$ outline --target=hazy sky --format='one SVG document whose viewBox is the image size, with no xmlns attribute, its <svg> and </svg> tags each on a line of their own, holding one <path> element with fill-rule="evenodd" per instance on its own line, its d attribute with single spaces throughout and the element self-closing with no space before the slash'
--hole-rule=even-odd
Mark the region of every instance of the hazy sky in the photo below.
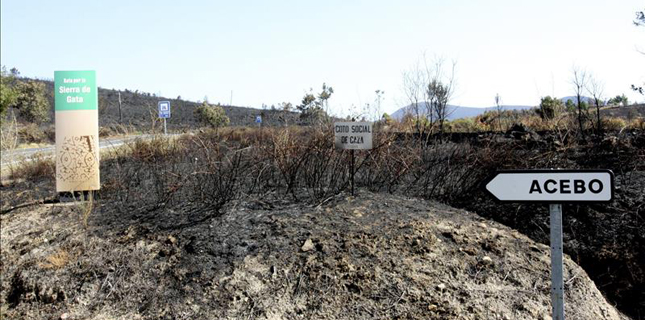
<svg viewBox="0 0 645 320">
<path fill-rule="evenodd" d="M 429 60 L 436 55 L 456 62 L 457 89 L 452 104 L 472 106 L 492 106 L 496 92 L 500 94 L 504 104 L 536 105 L 543 95 L 567 96 L 572 94 L 570 80 L 572 67 L 576 65 L 589 71 L 604 82 L 606 95 L 627 94 L 630 100 L 645 100 L 629 89 L 630 83 L 645 83 L 645 56 L 637 50 L 645 51 L 645 27 L 637 27 L 632 24 L 636 11 L 645 10 L 643 0 L 500 1 L 335 1 L 51 1 L 5 0 L 1 2 L 1 63 L 9 68 L 16 67 L 26 76 L 53 78 L 54 70 L 96 70 L 99 87 L 140 90 L 169 96 L 200 100 L 206 95 L 211 102 L 228 103 L 233 90 L 233 105 L 257 107 L 288 101 L 297 105 L 309 87 L 318 92 L 324 81 L 336 90 L 329 102 L 334 114 L 347 115 L 351 109 L 374 101 L 377 88 L 385 91 L 382 109 L 390 113 L 405 104 L 402 88 L 402 73 L 425 54 Z"/>
</svg>

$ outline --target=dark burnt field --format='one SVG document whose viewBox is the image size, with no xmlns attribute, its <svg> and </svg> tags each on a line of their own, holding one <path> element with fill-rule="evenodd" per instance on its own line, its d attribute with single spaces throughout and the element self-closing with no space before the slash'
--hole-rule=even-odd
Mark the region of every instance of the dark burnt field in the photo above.
<svg viewBox="0 0 645 320">
<path fill-rule="evenodd" d="M 636 130 L 608 133 L 602 137 L 591 136 L 582 142 L 570 132 L 533 132 L 517 127 L 504 134 L 483 133 L 422 138 L 403 134 L 379 133 L 375 138 L 373 151 L 356 153 L 356 187 L 375 194 L 389 193 L 393 195 L 433 200 L 473 212 L 506 225 L 545 245 L 549 242 L 548 209 L 547 205 L 499 205 L 481 191 L 481 182 L 489 175 L 499 169 L 560 168 L 573 169 L 612 169 L 616 177 L 616 201 L 605 205 L 565 205 L 563 211 L 565 252 L 586 271 L 609 302 L 634 319 L 643 319 L 645 315 L 645 254 L 642 249 L 645 245 L 645 132 Z M 132 143 L 105 156 L 101 164 L 102 188 L 98 205 L 91 210 L 90 221 L 100 221 L 100 217 L 125 212 L 133 220 L 123 225 L 122 233 L 127 233 L 127 225 L 154 221 L 160 212 L 182 212 L 186 214 L 180 225 L 172 225 L 171 229 L 196 227 L 218 217 L 225 217 L 231 204 L 253 198 L 257 210 L 295 203 L 315 207 L 323 205 L 349 190 L 348 154 L 334 149 L 331 131 L 324 128 L 277 128 L 224 130 L 184 136 L 175 140 L 157 139 Z M 53 163 L 25 168 L 22 178 L 3 186 L 2 214 L 11 213 L 12 207 L 53 198 Z"/>
<path fill-rule="evenodd" d="M 555 137 L 547 133 L 524 139 L 515 139 L 507 157 L 498 159 L 498 169 L 537 168 L 611 169 L 616 175 L 616 199 L 610 204 L 576 205 L 571 204 L 563 206 L 565 253 L 582 266 L 612 303 L 635 319 L 643 319 L 645 315 L 645 258 L 645 202 L 645 138 L 642 132 L 629 132 L 618 136 L 612 135 L 599 141 L 565 147 L 561 145 Z M 549 244 L 549 214 L 547 205 L 521 204 L 501 204 L 493 202 L 481 190 L 475 189 L 468 196 L 462 195 L 447 201 L 451 205 L 475 212 L 484 217 L 493 219 L 515 229 L 544 244 Z"/>
</svg>

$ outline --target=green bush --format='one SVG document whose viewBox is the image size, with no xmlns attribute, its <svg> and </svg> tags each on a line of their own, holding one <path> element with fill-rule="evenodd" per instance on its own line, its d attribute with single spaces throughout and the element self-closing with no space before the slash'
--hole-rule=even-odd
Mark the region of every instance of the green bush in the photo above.
<svg viewBox="0 0 645 320">
<path fill-rule="evenodd" d="M 553 119 L 558 116 L 561 111 L 562 111 L 563 107 L 562 103 L 560 99 L 549 97 L 551 96 L 547 96 L 542 98 L 538 109 L 536 109 L 537 114 L 544 120 L 548 120 Z M 567 100 L 567 109 L 569 106 L 571 100 Z"/>
<path fill-rule="evenodd" d="M 45 143 L 50 142 L 47 135 L 45 133 L 39 126 L 33 123 L 30 123 L 20 128 L 19 129 L 19 137 L 22 142 L 31 143 Z"/>
<path fill-rule="evenodd" d="M 14 107 L 18 110 L 20 117 L 29 122 L 38 123 L 38 124 L 49 120 L 49 111 L 50 105 L 45 94 L 46 88 L 44 83 L 30 80 L 28 81 L 19 81 L 16 87 L 18 94 Z"/>
<path fill-rule="evenodd" d="M 447 122 L 446 125 L 447 129 L 452 132 L 474 132 L 485 131 L 490 129 L 490 125 L 486 123 L 482 122 L 477 118 L 460 118 L 462 119 L 457 119 Z"/>
<path fill-rule="evenodd" d="M 197 121 L 215 128 L 226 126 L 230 123 L 230 121 L 222 107 L 218 105 L 212 106 L 205 102 L 195 110 L 195 116 Z"/>
<path fill-rule="evenodd" d="M 3 66 L 0 72 L 0 121 L 4 119 L 7 109 L 15 103 L 17 99 L 18 93 L 15 88 L 11 85 L 15 79 L 13 75 L 7 72 L 5 67 Z"/>
</svg>

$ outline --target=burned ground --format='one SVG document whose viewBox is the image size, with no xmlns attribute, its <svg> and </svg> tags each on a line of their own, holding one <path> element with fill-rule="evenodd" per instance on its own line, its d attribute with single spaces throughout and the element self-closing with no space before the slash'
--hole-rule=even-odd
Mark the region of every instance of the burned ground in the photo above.
<svg viewBox="0 0 645 320">
<path fill-rule="evenodd" d="M 11 210 L 16 206 L 52 196 L 51 166 L 40 166 L 24 179 L 3 186 L 3 295 L 6 311 L 16 315 L 32 312 L 70 312 L 95 318 L 112 316 L 154 318 L 164 309 L 169 316 L 198 318 L 210 313 L 232 318 L 249 317 L 377 318 L 410 317 L 458 318 L 458 314 L 478 317 L 539 318 L 548 308 L 548 255 L 545 248 L 501 226 L 462 211 L 420 199 L 434 200 L 467 210 L 510 226 L 538 242 L 548 243 L 548 212 L 546 206 L 498 205 L 480 191 L 480 181 L 499 168 L 605 168 L 614 170 L 617 178 L 617 199 L 610 205 L 568 206 L 564 208 L 565 253 L 584 268 L 607 299 L 635 319 L 642 318 L 643 255 L 644 135 L 639 131 L 626 131 L 581 143 L 567 132 L 540 134 L 521 130 L 502 135 L 483 135 L 458 142 L 434 141 L 424 146 L 417 139 L 385 134 L 376 136 L 374 151 L 357 153 L 357 185 L 361 192 L 356 200 L 348 199 L 348 154 L 335 151 L 327 130 L 289 128 L 264 130 L 232 130 L 185 136 L 176 140 L 157 139 L 129 144 L 101 160 L 102 190 L 92 209 L 81 206 L 39 205 Z M 490 239 L 479 223 L 504 231 L 503 237 L 520 237 L 522 243 Z M 40 283 L 55 276 L 72 287 L 57 287 Z M 21 229 L 41 228 L 33 232 L 4 234 L 11 223 Z M 47 234 L 56 223 L 74 225 L 69 231 Z M 591 284 L 585 286 L 580 297 L 599 297 Z M 459 231 L 458 225 L 473 225 L 462 232 L 442 232 L 441 223 Z M 514 272 L 532 281 L 529 289 L 523 281 L 509 282 Z M 585 308 L 578 318 L 595 320 L 598 316 Z M 534 302 L 535 306 L 516 304 L 515 297 Z M 525 265 L 509 274 L 510 261 Z M 90 212 L 87 228 L 83 227 L 83 212 Z M 375 269 L 386 275 L 388 280 L 375 278 Z M 587 277 L 569 275 L 570 284 Z M 205 296 L 208 302 L 185 299 Z M 51 241 L 61 238 L 60 246 L 51 246 Z M 478 282 L 483 274 L 493 282 Z M 423 237 L 413 240 L 418 227 Z M 82 292 L 93 293 L 89 303 Z M 79 262 L 56 267 L 66 260 Z M 573 304 L 584 309 L 584 304 L 574 299 Z M 592 303 L 605 306 L 601 297 Z M 545 260 L 528 257 L 539 253 Z M 437 293 L 450 292 L 449 299 Z M 148 291 L 153 298 L 141 298 Z"/>
<path fill-rule="evenodd" d="M 80 209 L 73 205 L 46 205 L 15 211 L 2 218 L 3 312 L 9 318 L 57 319 L 64 314 L 67 319 L 206 319 L 219 318 L 242 319 L 377 319 L 548 319 L 550 311 L 549 251 L 547 246 L 535 243 L 516 231 L 468 212 L 432 202 L 398 196 L 361 191 L 355 199 L 341 193 L 320 206 L 261 199 L 234 200 L 224 209 L 226 214 L 194 222 L 210 214 L 201 210 L 162 209 L 145 215 L 117 210 L 101 202 L 85 229 L 79 218 Z M 624 319 L 603 297 L 582 269 L 569 259 L 565 259 L 565 269 L 567 313 L 573 319 Z"/>
</svg>

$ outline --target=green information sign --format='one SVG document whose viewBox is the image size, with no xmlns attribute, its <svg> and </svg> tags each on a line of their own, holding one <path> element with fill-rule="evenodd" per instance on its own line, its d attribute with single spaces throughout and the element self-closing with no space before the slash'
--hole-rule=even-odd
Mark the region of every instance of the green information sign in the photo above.
<svg viewBox="0 0 645 320">
<path fill-rule="evenodd" d="M 98 93 L 96 85 L 96 71 L 55 71 L 54 77 L 55 79 L 55 111 L 86 110 L 98 110 Z"/>
</svg>

